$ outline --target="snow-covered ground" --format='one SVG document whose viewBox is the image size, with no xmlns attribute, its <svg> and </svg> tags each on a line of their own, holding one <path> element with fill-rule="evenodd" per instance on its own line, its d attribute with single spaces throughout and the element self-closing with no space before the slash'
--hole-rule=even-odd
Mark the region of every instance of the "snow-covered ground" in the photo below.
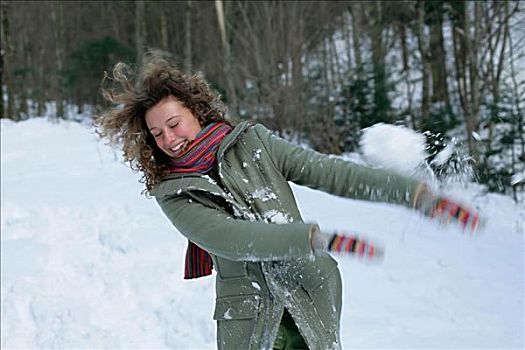
<svg viewBox="0 0 525 350">
<path fill-rule="evenodd" d="M 142 189 L 137 176 L 119 161 L 119 155 L 96 139 L 91 128 L 74 122 L 49 123 L 44 117 L 17 123 L 1 120 L 1 348 L 126 349 L 215 349 L 215 327 L 212 317 L 214 298 L 214 276 L 187 282 L 183 278 L 183 258 L 187 241 L 169 223 L 153 200 L 140 195 Z M 475 236 L 464 235 L 455 227 L 443 227 L 401 207 L 343 199 L 299 186 L 293 186 L 305 220 L 319 222 L 324 229 L 342 229 L 360 231 L 386 246 L 386 256 L 382 263 L 369 264 L 354 258 L 338 257 L 344 280 L 344 309 L 342 319 L 343 349 L 369 348 L 435 349 L 439 348 L 498 349 L 524 349 L 524 208 L 505 196 L 482 193 L 478 185 L 450 188 L 450 194 L 479 208 L 488 220 L 484 231 Z"/>
</svg>

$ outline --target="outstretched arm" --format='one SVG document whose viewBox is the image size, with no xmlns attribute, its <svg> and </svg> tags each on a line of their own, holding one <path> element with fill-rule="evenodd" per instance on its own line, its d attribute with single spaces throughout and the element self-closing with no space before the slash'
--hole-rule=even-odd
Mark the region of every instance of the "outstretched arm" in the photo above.
<svg viewBox="0 0 525 350">
<path fill-rule="evenodd" d="M 236 219 L 223 212 L 206 206 L 181 195 L 163 196 L 157 199 L 161 208 L 172 223 L 179 231 L 183 235 L 200 247 L 213 254 L 232 260 L 251 260 L 255 261 L 268 260 L 280 260 L 309 255 L 313 254 L 310 242 L 310 236 L 313 229 L 318 229 L 317 225 L 294 223 L 283 225 Z"/>
<path fill-rule="evenodd" d="M 457 223 L 463 228 L 473 232 L 477 229 L 480 220 L 477 212 L 455 200 L 435 194 L 422 182 L 412 178 L 384 170 L 370 168 L 349 162 L 342 159 L 302 148 L 274 135 L 262 125 L 258 125 L 254 128 L 274 163 L 285 177 L 289 181 L 333 194 L 349 198 L 400 204 L 415 209 L 429 217 L 446 223 L 451 222 Z"/>
<path fill-rule="evenodd" d="M 287 180 L 298 184 L 321 190 L 336 195 L 356 199 L 375 201 L 381 201 L 400 204 L 410 207 L 414 207 L 415 193 L 421 182 L 405 176 L 382 170 L 365 167 L 336 157 L 327 155 L 295 145 L 281 138 L 275 136 L 262 125 L 255 125 L 254 129 L 275 165 Z"/>
</svg>

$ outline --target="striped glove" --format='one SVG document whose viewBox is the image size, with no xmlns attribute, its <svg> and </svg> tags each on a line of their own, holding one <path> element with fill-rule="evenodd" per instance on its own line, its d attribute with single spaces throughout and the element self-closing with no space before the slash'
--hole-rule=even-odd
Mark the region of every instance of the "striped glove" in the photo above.
<svg viewBox="0 0 525 350">
<path fill-rule="evenodd" d="M 479 226 L 485 222 L 480 219 L 479 213 L 452 199 L 442 196 L 437 196 L 431 193 L 426 187 L 422 187 L 420 193 L 416 194 L 415 204 L 415 208 L 430 218 L 438 220 L 440 223 L 447 224 L 454 222 L 458 224 L 463 230 L 474 234 Z"/>
<path fill-rule="evenodd" d="M 459 203 L 451 199 L 444 197 L 437 197 L 430 206 L 426 214 L 430 217 L 438 220 L 442 223 L 448 224 L 455 221 L 463 230 L 474 234 L 476 231 L 480 222 L 479 214 L 477 211 L 470 209 Z"/>
<path fill-rule="evenodd" d="M 330 252 L 338 254 L 355 256 L 361 258 L 366 258 L 370 261 L 374 261 L 381 260 L 384 256 L 384 249 L 378 245 L 371 243 L 365 239 L 361 238 L 356 235 L 340 233 L 336 232 L 329 234 L 316 231 L 312 234 L 311 241 L 312 248 L 315 253 L 324 252 Z"/>
</svg>

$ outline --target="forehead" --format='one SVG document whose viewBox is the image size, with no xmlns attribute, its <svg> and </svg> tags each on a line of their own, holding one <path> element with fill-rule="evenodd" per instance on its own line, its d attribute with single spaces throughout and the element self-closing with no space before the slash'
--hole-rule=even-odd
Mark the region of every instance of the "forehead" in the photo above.
<svg viewBox="0 0 525 350">
<path fill-rule="evenodd" d="M 181 102 L 172 96 L 169 96 L 164 98 L 145 112 L 145 118 L 147 123 L 150 124 L 162 123 L 171 118 L 180 114 L 185 108 Z"/>
</svg>

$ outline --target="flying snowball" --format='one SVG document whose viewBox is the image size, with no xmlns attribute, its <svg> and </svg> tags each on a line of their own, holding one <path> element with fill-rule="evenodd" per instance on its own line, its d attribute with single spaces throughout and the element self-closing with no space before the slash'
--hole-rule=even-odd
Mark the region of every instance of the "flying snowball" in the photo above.
<svg viewBox="0 0 525 350">
<path fill-rule="evenodd" d="M 429 154 L 425 151 L 426 145 L 426 140 L 425 136 L 405 127 L 379 123 L 365 129 L 360 140 L 360 148 L 365 158 L 374 165 L 406 173 L 412 172 L 419 165 L 423 163 Z"/>
</svg>

